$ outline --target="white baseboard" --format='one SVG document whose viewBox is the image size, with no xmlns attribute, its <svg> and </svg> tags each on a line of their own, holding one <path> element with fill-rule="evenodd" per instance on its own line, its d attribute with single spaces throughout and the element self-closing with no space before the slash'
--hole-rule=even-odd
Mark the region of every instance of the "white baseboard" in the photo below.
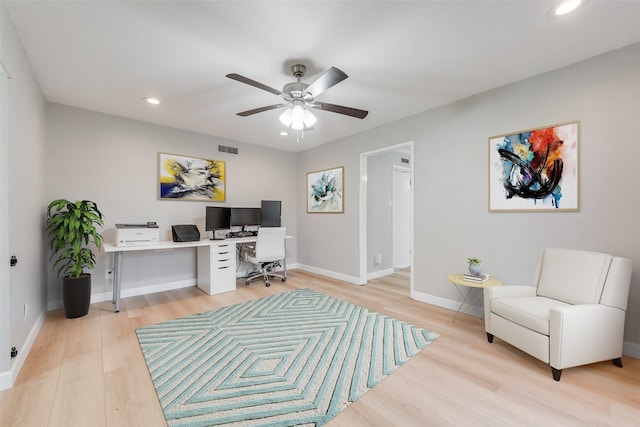
<svg viewBox="0 0 640 427">
<path fill-rule="evenodd" d="M 197 285 L 197 279 L 190 279 L 188 280 L 160 283 L 144 286 L 127 289 L 122 289 L 121 294 L 121 298 L 143 295 L 160 292 L 178 289 L 195 286 Z M 113 296 L 112 290 L 108 292 L 96 293 L 91 295 L 91 304 L 99 302 L 108 301 L 112 300 Z M 54 300 L 47 303 L 47 310 L 51 311 L 64 308 L 62 300 Z M 297 264 L 288 264 L 286 269 L 293 269 L 297 268 Z"/>
<path fill-rule="evenodd" d="M 8 389 L 12 387 L 13 385 L 13 376 L 11 371 L 0 372 L 0 391 Z"/>
<path fill-rule="evenodd" d="M 456 300 L 452 300 L 423 293 L 413 291 L 411 294 L 411 298 L 416 300 L 422 302 L 445 308 L 452 310 L 457 311 L 460 306 L 461 302 Z M 482 316 L 484 311 L 482 306 L 474 306 L 465 312 L 468 314 L 471 314 L 480 317 Z"/>
<path fill-rule="evenodd" d="M 629 342 L 624 342 L 623 345 L 623 354 L 631 357 L 640 359 L 640 344 L 633 343 Z"/>
<path fill-rule="evenodd" d="M 12 387 L 19 374 L 21 369 L 25 362 L 45 320 L 47 312 L 42 312 L 36 320 L 22 347 L 18 349 L 18 354 L 11 362 L 11 370 L 6 372 L 0 373 L 0 390 L 8 389 Z"/>
<path fill-rule="evenodd" d="M 386 276 L 394 273 L 394 268 L 389 268 L 387 269 L 381 270 L 370 273 L 367 274 L 367 280 L 371 280 Z"/>
<path fill-rule="evenodd" d="M 121 294 L 121 298 L 125 298 L 135 296 L 142 295 L 189 287 L 196 286 L 197 283 L 195 279 L 189 279 L 189 280 L 161 283 L 134 288 L 128 289 L 122 289 Z M 111 292 L 95 293 L 91 295 L 91 304 L 106 301 L 111 301 L 113 297 L 113 293 Z M 62 300 L 56 300 L 54 301 L 49 301 L 47 309 L 50 311 L 64 308 Z"/>
<path fill-rule="evenodd" d="M 347 275 L 323 269 L 302 264 L 296 264 L 296 268 L 313 273 L 325 276 L 331 278 L 347 282 L 358 285 L 364 285 L 367 283 L 360 283 L 360 279 L 357 277 Z"/>
<path fill-rule="evenodd" d="M 196 286 L 196 279 L 156 284 L 132 289 L 122 289 L 121 298 L 142 295 L 194 286 Z M 367 283 L 360 283 L 360 278 L 306 265 L 295 263 L 287 265 L 287 270 L 299 269 L 361 286 Z M 456 311 L 460 306 L 460 301 L 448 299 L 415 291 L 411 292 L 411 299 Z M 29 337 L 18 357 L 26 358 L 33 342 L 38 333 L 47 313 L 40 315 Z M 19 371 L 12 368 L 12 372 L 0 373 L 0 390 L 11 387 Z M 623 346 L 623 354 L 635 358 L 640 358 L 640 344 L 625 342 Z M 112 292 L 91 295 L 91 303 L 112 300 Z M 483 316 L 483 306 L 474 306 L 465 312 L 479 317 Z M 392 269 L 372 273 L 368 276 L 368 280 L 394 273 Z M 62 308 L 62 300 L 48 302 L 48 311 Z M 20 359 L 20 368 L 24 362 L 24 359 Z M 11 373 L 15 371 L 15 376 Z"/>
<path fill-rule="evenodd" d="M 121 294 L 121 298 L 125 298 L 130 297 L 149 294 L 166 291 L 196 286 L 197 282 L 195 279 L 162 283 L 127 289 L 122 289 Z M 111 301 L 113 297 L 112 292 L 104 292 L 106 293 L 93 294 L 91 298 L 91 303 L 106 301 Z"/>
<path fill-rule="evenodd" d="M 457 311 L 460 305 L 459 301 L 452 300 L 413 291 L 410 297 L 418 301 L 453 310 Z M 623 355 L 635 358 L 640 358 L 640 344 L 637 344 L 629 342 L 623 342 Z M 473 306 L 467 313 L 480 317 L 484 315 L 484 310 L 482 306 Z"/>
</svg>

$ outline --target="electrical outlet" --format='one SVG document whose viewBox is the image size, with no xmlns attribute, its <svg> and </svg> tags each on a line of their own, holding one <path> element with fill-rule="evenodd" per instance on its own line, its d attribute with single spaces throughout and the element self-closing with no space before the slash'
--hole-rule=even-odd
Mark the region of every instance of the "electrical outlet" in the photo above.
<svg viewBox="0 0 640 427">
<path fill-rule="evenodd" d="M 105 271 L 105 279 L 107 280 L 111 280 L 113 277 L 113 269 L 108 269 L 106 270 Z"/>
</svg>

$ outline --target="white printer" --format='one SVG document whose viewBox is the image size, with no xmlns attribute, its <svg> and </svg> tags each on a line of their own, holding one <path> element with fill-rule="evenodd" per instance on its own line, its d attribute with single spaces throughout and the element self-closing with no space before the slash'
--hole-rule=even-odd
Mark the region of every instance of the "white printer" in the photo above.
<svg viewBox="0 0 640 427">
<path fill-rule="evenodd" d="M 116 224 L 116 233 L 115 246 L 138 246 L 157 245 L 159 242 L 159 228 L 155 222 L 149 222 L 146 224 Z"/>
</svg>

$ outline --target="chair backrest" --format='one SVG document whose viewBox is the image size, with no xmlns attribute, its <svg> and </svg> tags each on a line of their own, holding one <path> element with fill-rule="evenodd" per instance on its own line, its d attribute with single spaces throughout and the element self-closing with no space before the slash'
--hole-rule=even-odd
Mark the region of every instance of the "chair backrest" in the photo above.
<svg viewBox="0 0 640 427">
<path fill-rule="evenodd" d="M 631 273 L 631 260 L 615 257 L 608 254 L 570 249 L 547 248 L 542 250 L 534 278 L 534 284 L 537 288 L 537 295 L 555 299 L 572 304 L 586 304 L 601 303 L 626 310 Z"/>
<path fill-rule="evenodd" d="M 261 227 L 258 231 L 255 249 L 255 257 L 257 262 L 269 262 L 283 260 L 285 256 L 285 245 L 286 227 Z"/>
</svg>

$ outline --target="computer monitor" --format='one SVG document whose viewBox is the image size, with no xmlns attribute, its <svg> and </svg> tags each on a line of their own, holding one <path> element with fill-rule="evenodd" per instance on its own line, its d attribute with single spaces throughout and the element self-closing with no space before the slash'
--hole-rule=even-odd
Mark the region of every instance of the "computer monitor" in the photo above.
<svg viewBox="0 0 640 427">
<path fill-rule="evenodd" d="M 230 229 L 230 220 L 231 208 L 226 207 L 206 206 L 205 225 L 205 231 L 212 231 L 226 229 Z"/>
<path fill-rule="evenodd" d="M 260 208 L 231 208 L 230 224 L 233 228 L 233 226 L 260 226 Z"/>
<path fill-rule="evenodd" d="M 260 227 L 281 227 L 281 201 L 267 200 L 261 200 L 261 208 Z"/>
</svg>

